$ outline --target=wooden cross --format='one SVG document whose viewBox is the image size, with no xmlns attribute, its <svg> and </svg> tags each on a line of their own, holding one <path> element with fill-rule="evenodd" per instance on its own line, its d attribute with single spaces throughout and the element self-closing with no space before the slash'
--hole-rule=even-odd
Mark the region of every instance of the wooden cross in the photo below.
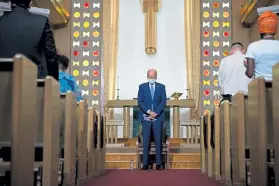
<svg viewBox="0 0 279 186">
<path fill-rule="evenodd" d="M 145 50 L 146 54 L 151 55 L 156 54 L 157 48 L 157 13 L 160 9 L 161 5 L 161 0 L 141 0 L 142 10 L 145 16 Z"/>
</svg>

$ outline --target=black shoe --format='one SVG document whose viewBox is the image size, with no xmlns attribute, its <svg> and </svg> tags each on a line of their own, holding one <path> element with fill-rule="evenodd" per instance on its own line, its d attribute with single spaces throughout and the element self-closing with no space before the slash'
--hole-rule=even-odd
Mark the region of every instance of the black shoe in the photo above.
<svg viewBox="0 0 279 186">
<path fill-rule="evenodd" d="M 150 170 L 147 168 L 149 167 L 145 165 L 140 169 L 143 170 Z"/>
<path fill-rule="evenodd" d="M 163 169 L 161 165 L 156 165 L 156 170 L 162 170 Z"/>
</svg>

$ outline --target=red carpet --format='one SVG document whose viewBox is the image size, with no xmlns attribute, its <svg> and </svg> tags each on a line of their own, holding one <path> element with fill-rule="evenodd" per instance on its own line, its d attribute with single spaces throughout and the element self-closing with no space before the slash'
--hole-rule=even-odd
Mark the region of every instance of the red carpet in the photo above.
<svg viewBox="0 0 279 186">
<path fill-rule="evenodd" d="M 200 170 L 171 170 L 153 171 L 127 170 L 107 170 L 104 176 L 97 177 L 90 181 L 86 186 L 222 186 L 213 180 L 207 178 L 206 176 L 202 175 Z"/>
</svg>

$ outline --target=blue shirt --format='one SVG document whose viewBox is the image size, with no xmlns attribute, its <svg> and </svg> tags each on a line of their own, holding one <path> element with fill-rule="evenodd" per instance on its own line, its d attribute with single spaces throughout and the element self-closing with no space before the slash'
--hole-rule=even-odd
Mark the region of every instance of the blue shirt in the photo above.
<svg viewBox="0 0 279 186">
<path fill-rule="evenodd" d="M 279 41 L 277 40 L 260 40 L 250 44 L 247 49 L 246 58 L 251 58 L 255 60 L 255 77 L 262 77 L 266 79 L 267 80 L 272 80 L 272 67 L 279 62 Z"/>
<path fill-rule="evenodd" d="M 65 72 L 61 71 L 59 71 L 59 77 L 60 89 L 60 93 L 66 93 L 67 91 L 71 91 L 75 94 L 76 98 L 77 102 L 78 101 L 82 100 L 81 93 L 79 88 L 74 77 Z"/>
</svg>

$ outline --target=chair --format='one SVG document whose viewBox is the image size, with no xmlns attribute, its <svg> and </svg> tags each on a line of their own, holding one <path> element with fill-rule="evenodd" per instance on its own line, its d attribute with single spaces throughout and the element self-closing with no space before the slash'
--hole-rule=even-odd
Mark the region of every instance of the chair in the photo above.
<svg viewBox="0 0 279 186">
<path fill-rule="evenodd" d="M 169 155 L 169 146 L 168 137 L 166 132 L 166 128 L 164 125 L 163 129 L 162 142 L 162 162 L 165 169 L 169 169 L 170 168 Z M 143 140 L 142 127 L 140 124 L 139 128 L 137 146 L 137 168 L 140 168 L 143 160 Z M 151 142 L 150 146 L 150 150 L 149 154 L 150 158 L 149 159 L 151 166 L 155 163 L 155 156 L 156 152 L 154 138 L 152 131 L 151 134 L 151 138 L 150 142 Z"/>
</svg>

